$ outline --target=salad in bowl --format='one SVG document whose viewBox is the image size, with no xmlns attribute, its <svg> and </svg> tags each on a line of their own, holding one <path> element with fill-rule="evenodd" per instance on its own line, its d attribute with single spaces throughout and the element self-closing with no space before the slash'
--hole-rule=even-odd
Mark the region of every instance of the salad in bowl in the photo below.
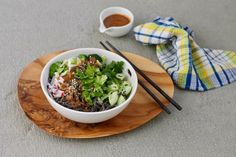
<svg viewBox="0 0 236 157">
<path fill-rule="evenodd" d="M 129 103 L 133 97 L 137 89 L 137 77 L 135 72 L 131 65 L 123 58 L 111 52 L 100 49 L 86 48 L 88 49 L 77 49 L 68 51 L 55 57 L 48 62 L 41 73 L 41 86 L 46 97 L 51 105 L 55 109 L 65 117 L 78 122 L 89 123 L 97 123 L 112 118 L 121 112 Z"/>
</svg>

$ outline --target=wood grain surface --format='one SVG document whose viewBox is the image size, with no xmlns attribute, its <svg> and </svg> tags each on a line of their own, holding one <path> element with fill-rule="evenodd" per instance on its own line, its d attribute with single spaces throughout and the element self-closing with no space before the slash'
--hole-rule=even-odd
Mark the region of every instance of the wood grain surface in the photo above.
<svg viewBox="0 0 236 157">
<path fill-rule="evenodd" d="M 144 124 L 152 119 L 162 112 L 162 110 L 148 94 L 139 86 L 136 94 L 134 98 L 129 105 L 124 111 L 114 118 L 104 122 L 95 124 L 85 124 L 74 122 L 63 117 L 51 107 L 43 93 L 41 89 L 39 80 L 40 78 L 40 74 L 45 64 L 53 57 L 63 52 L 62 50 L 57 52 L 51 53 L 41 57 L 35 60 L 27 66 L 25 67 L 20 76 L 17 89 L 18 93 L 19 104 L 28 118 L 40 128 L 48 133 L 52 135 L 68 138 L 92 138 L 108 136 L 117 134 L 129 131 L 134 129 Z M 167 73 L 157 64 L 143 57 L 130 53 L 125 52 L 124 54 L 135 64 L 141 69 L 152 79 L 164 90 L 169 94 L 169 96 L 173 97 L 174 89 L 173 83 L 171 79 Z M 164 104 L 168 106 L 168 102 L 161 96 L 156 92 L 155 92 Z M 147 82 L 142 79 L 146 85 L 153 89 Z"/>
</svg>

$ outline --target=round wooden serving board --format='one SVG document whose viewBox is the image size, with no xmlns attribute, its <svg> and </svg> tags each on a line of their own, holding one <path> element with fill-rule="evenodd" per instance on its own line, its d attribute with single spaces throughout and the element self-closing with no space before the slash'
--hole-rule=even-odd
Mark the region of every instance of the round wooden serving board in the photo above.
<svg viewBox="0 0 236 157">
<path fill-rule="evenodd" d="M 41 57 L 35 60 L 27 66 L 25 68 L 21 74 L 18 83 L 18 95 L 19 103 L 28 118 L 33 122 L 40 128 L 44 130 L 49 134 L 61 137 L 68 138 L 92 138 L 108 136 L 117 134 L 129 131 L 134 129 L 144 124 L 162 112 L 162 110 L 148 94 L 139 86 L 136 94 L 134 98 L 129 105 L 124 111 L 114 118 L 104 122 L 95 124 L 85 124 L 74 122 L 63 117 L 51 107 L 43 93 L 40 86 L 40 74 L 44 66 L 50 59 L 64 51 L 55 52 Z M 164 90 L 172 97 L 174 92 L 174 88 L 173 83 L 171 79 L 167 73 L 157 64 L 143 57 L 130 53 L 124 53 L 128 58 L 142 70 L 152 79 Z M 168 105 L 168 102 L 161 96 L 156 92 L 158 96 L 165 105 Z M 142 79 L 151 89 L 153 89 L 147 82 Z"/>
</svg>

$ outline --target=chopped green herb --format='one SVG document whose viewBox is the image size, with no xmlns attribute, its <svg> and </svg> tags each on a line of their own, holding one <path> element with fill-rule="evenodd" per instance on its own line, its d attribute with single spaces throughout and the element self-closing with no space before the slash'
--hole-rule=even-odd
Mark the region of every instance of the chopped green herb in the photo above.
<svg viewBox="0 0 236 157">
<path fill-rule="evenodd" d="M 63 63 L 60 61 L 54 63 L 50 66 L 49 73 L 49 78 L 52 78 L 54 76 L 55 72 L 58 72 L 58 69 L 61 67 L 59 66 Z"/>
</svg>

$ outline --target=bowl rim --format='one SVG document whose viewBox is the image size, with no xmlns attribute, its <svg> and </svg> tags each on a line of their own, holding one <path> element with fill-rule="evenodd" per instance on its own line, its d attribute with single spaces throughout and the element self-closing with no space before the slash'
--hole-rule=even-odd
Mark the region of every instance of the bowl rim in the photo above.
<svg viewBox="0 0 236 157">
<path fill-rule="evenodd" d="M 40 85 L 43 92 L 47 99 L 51 100 L 54 104 L 60 108 L 69 112 L 77 113 L 87 115 L 97 115 L 111 112 L 118 109 L 123 107 L 127 102 L 130 102 L 135 95 L 137 90 L 138 84 L 138 80 L 136 72 L 132 66 L 126 59 L 119 55 L 114 53 L 113 52 L 98 48 L 77 48 L 75 49 L 69 50 L 62 53 L 52 58 L 47 62 L 42 71 L 40 77 Z M 46 71 L 47 67 L 48 67 L 59 58 L 70 53 L 75 53 L 78 51 L 87 51 L 91 50 L 101 51 L 106 54 L 110 53 L 109 54 L 117 56 L 121 58 L 127 62 L 124 64 L 127 64 L 132 68 L 128 70 L 132 71 L 131 72 L 132 76 L 134 76 L 135 82 L 133 87 L 132 85 L 132 90 L 128 98 L 128 99 L 121 104 L 110 109 L 102 111 L 94 112 L 87 112 L 79 111 L 67 108 L 56 102 L 53 98 L 49 96 L 47 89 L 43 83 L 43 79 L 46 74 Z M 49 104 L 53 107 L 50 101 Z M 129 105 L 127 103 L 127 105 L 125 108 Z"/>
</svg>

